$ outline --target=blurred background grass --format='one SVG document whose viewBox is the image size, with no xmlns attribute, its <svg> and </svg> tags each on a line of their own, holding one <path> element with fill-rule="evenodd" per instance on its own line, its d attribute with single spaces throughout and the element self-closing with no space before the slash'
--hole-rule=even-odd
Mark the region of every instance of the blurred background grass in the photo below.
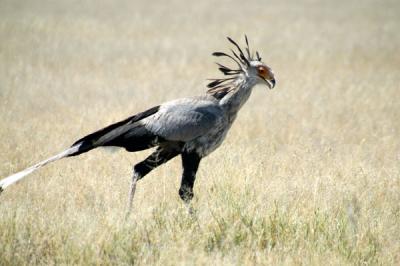
<svg viewBox="0 0 400 266">
<path fill-rule="evenodd" d="M 76 158 L 67 159 L 46 167 L 5 192 L 0 199 L 0 264 L 185 264 L 333 264 L 398 264 L 400 260 L 400 139 L 400 87 L 400 34 L 399 1 L 227 1 L 57 1 L 8 1 L 0 0 L 0 176 L 4 177 L 63 150 L 83 135 L 167 100 L 205 93 L 206 79 L 218 76 L 211 52 L 229 49 L 225 36 L 243 41 L 243 34 L 249 35 L 251 47 L 259 51 L 264 60 L 276 72 L 277 88 L 271 91 L 259 86 L 241 112 L 224 145 L 202 162 L 195 188 L 196 217 L 188 217 L 177 194 L 181 171 L 179 158 L 156 170 L 139 183 L 134 214 L 126 224 L 123 220 L 132 165 L 146 156 L 147 152 L 132 154 L 122 151 L 110 153 L 100 149 Z"/>
</svg>

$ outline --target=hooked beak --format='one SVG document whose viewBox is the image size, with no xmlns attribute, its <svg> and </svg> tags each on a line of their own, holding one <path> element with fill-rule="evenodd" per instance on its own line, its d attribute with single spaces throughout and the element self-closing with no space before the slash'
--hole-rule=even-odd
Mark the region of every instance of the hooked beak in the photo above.
<svg viewBox="0 0 400 266">
<path fill-rule="evenodd" d="M 264 79 L 270 89 L 273 89 L 274 88 L 276 83 L 275 79 L 271 79 L 271 80 Z"/>
</svg>

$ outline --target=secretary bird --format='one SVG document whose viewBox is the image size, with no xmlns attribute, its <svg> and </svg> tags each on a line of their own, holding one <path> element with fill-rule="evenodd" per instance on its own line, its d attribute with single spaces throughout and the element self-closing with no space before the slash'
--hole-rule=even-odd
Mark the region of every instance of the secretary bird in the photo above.
<svg viewBox="0 0 400 266">
<path fill-rule="evenodd" d="M 0 181 L 0 192 L 46 164 L 67 157 L 76 156 L 89 151 L 98 147 L 112 146 L 125 148 L 129 152 L 134 152 L 156 147 L 155 151 L 144 160 L 134 166 L 129 195 L 128 208 L 128 214 L 131 209 L 137 181 L 144 177 L 152 170 L 175 157 L 181 154 L 183 170 L 179 196 L 188 205 L 194 196 L 193 189 L 196 175 L 201 159 L 209 154 L 219 147 L 225 138 L 240 109 L 248 99 L 254 86 L 258 84 L 266 84 L 271 90 L 275 85 L 274 75 L 270 67 L 263 63 L 258 51 L 254 57 L 250 52 L 247 36 L 245 36 L 246 46 L 246 55 L 237 43 L 228 37 L 229 42 L 234 45 L 237 51 L 231 49 L 232 55 L 221 52 L 212 53 L 217 57 L 226 57 L 236 63 L 238 69 L 233 69 L 218 63 L 219 69 L 227 78 L 214 79 L 207 85 L 209 89 L 206 95 L 179 99 L 167 102 L 144 111 L 86 136 L 77 141 L 69 148 L 59 154 L 52 157 Z"/>
</svg>

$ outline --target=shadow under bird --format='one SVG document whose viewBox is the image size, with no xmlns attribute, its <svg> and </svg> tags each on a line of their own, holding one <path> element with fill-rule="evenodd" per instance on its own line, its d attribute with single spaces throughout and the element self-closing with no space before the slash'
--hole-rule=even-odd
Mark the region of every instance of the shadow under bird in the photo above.
<svg viewBox="0 0 400 266">
<path fill-rule="evenodd" d="M 65 151 L 0 181 L 0 192 L 46 164 L 67 157 L 76 156 L 89 151 L 98 147 L 112 146 L 125 148 L 129 152 L 135 152 L 156 147 L 155 151 L 144 160 L 134 166 L 129 196 L 128 212 L 130 211 L 136 187 L 136 182 L 148 174 L 152 170 L 180 154 L 182 161 L 183 171 L 179 195 L 185 203 L 189 203 L 193 197 L 193 188 L 197 171 L 201 160 L 221 145 L 242 106 L 248 99 L 254 86 L 258 84 L 266 84 L 271 90 L 275 85 L 274 75 L 270 67 L 263 63 L 258 51 L 255 55 L 250 52 L 247 36 L 245 36 L 246 45 L 245 53 L 235 41 L 228 37 L 229 42 L 235 47 L 231 49 L 232 55 L 218 51 L 212 54 L 217 57 L 227 57 L 235 63 L 237 68 L 231 68 L 218 63 L 219 70 L 227 77 L 212 80 L 207 86 L 209 89 L 205 95 L 201 96 L 173 100 L 154 107 L 81 138 Z"/>
</svg>

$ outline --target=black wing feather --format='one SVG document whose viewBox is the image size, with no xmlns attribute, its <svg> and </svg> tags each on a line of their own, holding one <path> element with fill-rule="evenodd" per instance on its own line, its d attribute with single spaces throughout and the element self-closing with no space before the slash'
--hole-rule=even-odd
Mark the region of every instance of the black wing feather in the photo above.
<svg viewBox="0 0 400 266">
<path fill-rule="evenodd" d="M 149 116 L 155 114 L 159 110 L 160 106 L 156 106 L 146 111 L 139 113 L 119 122 L 110 125 L 106 127 L 88 135 L 76 141 L 72 146 L 80 145 L 79 150 L 75 153 L 68 156 L 75 156 L 100 146 L 114 146 L 125 147 L 129 151 L 128 143 L 121 142 L 122 133 L 123 135 L 127 131 L 119 130 L 125 126 L 133 124 Z M 110 136 L 106 141 L 98 141 L 103 137 L 108 134 L 112 132 L 113 130 L 114 136 Z"/>
</svg>

